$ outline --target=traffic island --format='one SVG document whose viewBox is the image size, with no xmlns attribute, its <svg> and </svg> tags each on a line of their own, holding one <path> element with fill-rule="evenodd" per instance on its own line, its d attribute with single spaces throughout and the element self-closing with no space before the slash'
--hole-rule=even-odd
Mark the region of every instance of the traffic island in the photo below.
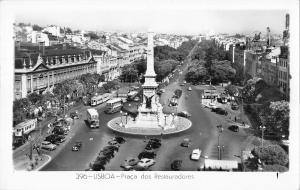
<svg viewBox="0 0 300 190">
<path fill-rule="evenodd" d="M 107 125 L 111 130 L 116 131 L 122 133 L 136 135 L 162 135 L 179 133 L 187 130 L 192 126 L 192 122 L 186 118 L 177 116 L 169 116 L 166 120 L 166 125 L 156 125 L 158 124 L 150 120 L 149 122 L 145 121 L 143 123 L 139 123 L 135 122 L 133 118 L 127 118 L 127 121 L 125 121 L 124 117 L 117 117 L 111 120 L 107 123 Z"/>
<path fill-rule="evenodd" d="M 14 159 L 14 169 L 17 171 L 38 171 L 44 167 L 47 164 L 51 161 L 51 157 L 49 155 L 43 154 L 39 156 L 40 155 L 34 154 L 32 155 L 32 159 L 31 161 L 27 155 L 24 155 L 16 159 Z"/>
</svg>

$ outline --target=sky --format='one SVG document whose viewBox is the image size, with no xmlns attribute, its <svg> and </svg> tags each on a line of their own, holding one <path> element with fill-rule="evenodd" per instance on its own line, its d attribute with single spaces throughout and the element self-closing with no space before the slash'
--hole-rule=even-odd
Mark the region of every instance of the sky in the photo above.
<svg viewBox="0 0 300 190">
<path fill-rule="evenodd" d="M 144 32 L 150 30 L 162 33 L 196 34 L 212 32 L 217 33 L 227 33 L 231 34 L 240 33 L 251 33 L 255 31 L 265 32 L 268 25 L 273 33 L 281 34 L 284 28 L 285 22 L 285 14 L 289 12 L 283 7 L 275 7 L 271 9 L 262 9 L 263 6 L 252 6 L 239 8 L 230 6 L 219 4 L 198 3 L 197 1 L 180 1 L 168 0 L 163 3 L 159 1 L 154 1 L 154 3 L 149 3 L 150 1 L 130 1 L 113 1 L 113 4 L 106 1 L 75 1 L 75 4 L 70 1 L 66 1 L 60 2 L 56 0 L 52 2 L 42 1 L 28 1 L 25 3 L 19 2 L 14 6 L 15 12 L 15 20 L 18 22 L 24 22 L 44 26 L 52 24 L 67 27 L 74 29 L 89 30 L 103 30 Z"/>
</svg>

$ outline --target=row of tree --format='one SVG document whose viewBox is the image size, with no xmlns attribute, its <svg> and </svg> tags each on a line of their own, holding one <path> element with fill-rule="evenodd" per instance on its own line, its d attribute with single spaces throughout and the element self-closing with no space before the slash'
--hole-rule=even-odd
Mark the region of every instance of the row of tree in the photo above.
<svg viewBox="0 0 300 190">
<path fill-rule="evenodd" d="M 160 81 L 170 74 L 186 57 L 196 43 L 196 41 L 185 41 L 187 42 L 183 42 L 181 46 L 176 49 L 173 48 L 168 46 L 156 46 L 154 49 L 154 68 L 157 75 L 156 80 Z M 137 61 L 130 65 L 126 66 L 122 68 L 122 72 L 120 76 L 120 80 L 124 82 L 135 82 L 141 80 L 142 84 L 144 80 L 143 76 L 146 71 L 147 64 L 145 59 L 144 59 Z"/>
<path fill-rule="evenodd" d="M 185 77 L 186 81 L 194 83 L 204 82 L 210 79 L 213 84 L 235 79 L 236 70 L 232 66 L 230 60 L 229 62 L 229 57 L 228 53 L 220 49 L 215 45 L 214 41 L 209 40 L 205 40 L 198 43 L 191 54 L 191 64 Z"/>
<path fill-rule="evenodd" d="M 107 92 L 111 89 L 116 87 L 117 84 L 111 81 L 105 84 L 101 87 L 98 87 L 99 82 L 104 82 L 104 76 L 95 73 L 93 74 L 89 73 L 82 75 L 79 79 L 73 80 L 66 80 L 60 83 L 56 84 L 52 92 L 47 92 L 42 94 L 34 93 L 29 94 L 26 98 L 18 99 L 13 102 L 13 116 L 14 124 L 20 123 L 26 119 L 31 119 L 37 116 L 33 114 L 33 110 L 39 107 L 43 110 L 47 110 L 47 103 L 56 103 L 62 105 L 71 101 L 77 101 L 81 100 L 85 96 L 91 96 L 96 93 L 103 93 Z"/>
<path fill-rule="evenodd" d="M 254 78 L 247 81 L 245 87 L 238 89 L 235 85 L 230 85 L 225 88 L 225 90 L 229 95 L 234 96 L 238 96 L 245 104 L 244 108 L 246 113 L 252 118 L 252 127 L 259 136 L 261 135 L 261 130 L 258 126 L 265 126 L 266 128 L 265 132 L 266 138 L 269 136 L 281 140 L 284 136 L 286 139 L 289 135 L 289 102 L 285 100 L 280 97 L 280 93 L 276 91 L 273 87 L 268 86 L 262 79 Z M 275 94 L 279 93 L 279 95 Z M 269 94 L 272 93 L 272 95 Z"/>
</svg>

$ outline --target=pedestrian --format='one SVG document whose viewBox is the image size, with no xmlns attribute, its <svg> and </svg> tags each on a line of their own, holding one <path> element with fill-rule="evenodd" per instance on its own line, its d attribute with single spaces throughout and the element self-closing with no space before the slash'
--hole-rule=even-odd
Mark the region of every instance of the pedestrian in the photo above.
<svg viewBox="0 0 300 190">
<path fill-rule="evenodd" d="M 235 119 L 235 123 L 236 121 L 236 116 L 234 117 Z"/>
</svg>

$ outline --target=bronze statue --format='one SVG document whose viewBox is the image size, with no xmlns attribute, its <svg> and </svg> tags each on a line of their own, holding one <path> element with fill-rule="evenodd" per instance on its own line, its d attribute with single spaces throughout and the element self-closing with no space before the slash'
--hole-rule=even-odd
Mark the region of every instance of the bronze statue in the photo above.
<svg viewBox="0 0 300 190">
<path fill-rule="evenodd" d="M 151 108 L 151 100 L 154 95 L 153 95 L 150 97 L 145 96 L 146 100 L 146 108 Z"/>
</svg>

